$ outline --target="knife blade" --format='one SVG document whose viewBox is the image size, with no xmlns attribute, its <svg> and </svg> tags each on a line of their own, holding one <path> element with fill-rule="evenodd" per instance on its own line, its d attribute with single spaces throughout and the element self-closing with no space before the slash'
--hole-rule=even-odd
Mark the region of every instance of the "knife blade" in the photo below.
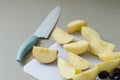
<svg viewBox="0 0 120 80">
<path fill-rule="evenodd" d="M 22 63 L 20 62 L 22 62 L 24 57 L 28 52 L 29 51 L 31 50 L 33 46 L 37 44 L 38 40 L 41 38 L 48 38 L 48 37 L 50 34 L 52 30 L 55 26 L 55 25 L 57 22 L 60 14 L 61 8 L 58 6 L 52 10 L 42 23 L 34 33 L 35 34 L 33 34 L 22 44 L 18 50 L 17 54 L 17 58 L 16 56 L 18 62 Z"/>
</svg>

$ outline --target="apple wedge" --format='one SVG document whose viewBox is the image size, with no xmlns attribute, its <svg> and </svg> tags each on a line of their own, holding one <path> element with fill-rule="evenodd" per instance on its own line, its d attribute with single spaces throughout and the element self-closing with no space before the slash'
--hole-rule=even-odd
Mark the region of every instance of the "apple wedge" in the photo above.
<svg viewBox="0 0 120 80">
<path fill-rule="evenodd" d="M 88 50 L 88 42 L 85 40 L 79 40 L 81 41 L 71 43 L 65 44 L 63 46 L 67 51 L 72 52 L 76 54 L 82 54 L 86 51 Z"/>
<path fill-rule="evenodd" d="M 54 61 L 55 60 L 56 60 L 58 52 L 57 50 L 54 50 L 47 48 L 38 47 L 34 46 L 32 51 L 33 57 L 37 60 L 42 63 L 49 63 Z"/>
<path fill-rule="evenodd" d="M 61 58 L 58 58 L 58 62 L 57 65 L 58 63 L 58 68 L 60 73 L 62 76 L 63 77 L 66 79 L 72 79 L 74 75 L 75 75 L 81 72 L 81 70 L 78 70 L 74 68 L 66 61 Z"/>
<path fill-rule="evenodd" d="M 83 20 L 77 20 L 73 21 L 69 23 L 68 22 L 67 29 L 68 34 L 69 33 L 73 33 L 77 31 L 80 31 L 83 26 L 87 26 L 87 22 Z"/>
<path fill-rule="evenodd" d="M 109 73 L 113 71 L 113 70 L 119 66 L 120 62 L 120 58 L 112 60 L 111 60 L 98 63 L 94 64 L 95 67 L 97 67 L 99 72 L 104 71 L 108 71 Z"/>
<path fill-rule="evenodd" d="M 90 62 L 79 56 L 78 55 L 71 52 L 68 52 L 68 61 L 73 67 L 77 69 L 84 70 L 90 67 Z"/>
<path fill-rule="evenodd" d="M 73 37 L 67 33 L 65 32 L 61 29 L 57 27 L 58 28 L 54 28 L 56 29 L 54 30 L 52 35 L 54 40 L 58 43 L 61 44 L 63 44 L 71 42 L 73 39 Z"/>
<path fill-rule="evenodd" d="M 93 28 L 89 27 L 82 27 L 81 33 L 83 37 L 84 37 L 88 40 L 91 40 L 92 38 L 96 38 L 100 39 L 100 36 Z"/>
<path fill-rule="evenodd" d="M 120 58 L 120 52 L 112 52 L 110 53 L 102 53 L 97 56 L 103 61 L 106 61 L 115 59 Z"/>
<path fill-rule="evenodd" d="M 94 38 L 90 40 L 89 46 L 89 50 L 94 54 L 98 56 L 100 53 L 108 53 L 113 51 L 115 47 L 115 45 L 111 43 L 105 41 L 101 39 Z"/>
<path fill-rule="evenodd" d="M 96 80 L 96 78 L 98 74 L 98 69 L 97 68 L 94 68 L 87 70 L 74 76 L 73 79 L 74 80 Z"/>
</svg>

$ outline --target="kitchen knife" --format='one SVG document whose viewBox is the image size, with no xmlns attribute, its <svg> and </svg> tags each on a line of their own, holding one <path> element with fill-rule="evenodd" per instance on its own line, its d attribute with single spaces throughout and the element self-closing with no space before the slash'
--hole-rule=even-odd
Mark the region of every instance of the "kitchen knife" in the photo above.
<svg viewBox="0 0 120 80">
<path fill-rule="evenodd" d="M 33 35 L 30 36 L 20 47 L 17 53 L 17 61 L 21 63 L 22 62 L 24 57 L 28 52 L 29 51 L 33 48 L 34 44 L 35 46 L 37 42 L 38 42 L 39 38 L 48 38 L 49 35 L 57 22 L 58 19 L 60 14 L 61 9 L 58 5 L 57 7 L 53 9 L 45 19 L 43 22 L 38 28 Z"/>
</svg>

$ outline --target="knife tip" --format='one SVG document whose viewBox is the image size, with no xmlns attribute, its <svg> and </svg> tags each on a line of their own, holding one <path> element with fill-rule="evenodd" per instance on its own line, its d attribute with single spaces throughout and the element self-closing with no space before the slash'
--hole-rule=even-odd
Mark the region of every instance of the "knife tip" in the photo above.
<svg viewBox="0 0 120 80">
<path fill-rule="evenodd" d="M 57 9 L 61 10 L 61 6 L 56 6 Z"/>
</svg>

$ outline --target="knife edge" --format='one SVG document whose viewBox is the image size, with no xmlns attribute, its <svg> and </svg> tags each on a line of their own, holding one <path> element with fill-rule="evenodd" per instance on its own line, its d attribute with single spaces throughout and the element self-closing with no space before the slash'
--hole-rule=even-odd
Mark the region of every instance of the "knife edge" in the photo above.
<svg viewBox="0 0 120 80">
<path fill-rule="evenodd" d="M 48 38 L 48 37 L 50 34 L 52 30 L 55 26 L 57 22 L 60 15 L 61 8 L 62 7 L 58 6 L 57 7 L 53 9 L 50 13 L 45 19 L 35 32 L 34 35 L 35 35 L 40 38 Z M 49 26 L 49 27 L 48 28 L 48 26 Z"/>
</svg>

